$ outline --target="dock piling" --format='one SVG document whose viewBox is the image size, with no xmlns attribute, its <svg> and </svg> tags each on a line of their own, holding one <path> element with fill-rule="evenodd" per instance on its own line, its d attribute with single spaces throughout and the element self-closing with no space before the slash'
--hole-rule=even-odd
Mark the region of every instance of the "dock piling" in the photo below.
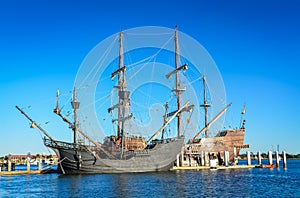
<svg viewBox="0 0 300 198">
<path fill-rule="evenodd" d="M 27 156 L 27 161 L 26 159 L 27 163 L 27 170 L 29 173 L 30 169 L 30 156 Z"/>
<path fill-rule="evenodd" d="M 184 166 L 184 151 L 181 151 L 181 166 Z"/>
<path fill-rule="evenodd" d="M 205 164 L 205 156 L 204 151 L 201 151 L 201 166 L 204 166 Z"/>
<path fill-rule="evenodd" d="M 38 163 L 38 170 L 42 170 L 42 160 L 43 159 L 39 158 Z"/>
<path fill-rule="evenodd" d="M 207 152 L 204 153 L 205 157 L 205 166 L 209 166 L 209 159 L 210 161 L 209 157 L 209 153 Z"/>
<path fill-rule="evenodd" d="M 224 165 L 227 166 L 229 165 L 229 152 L 228 151 L 224 151 Z"/>
<path fill-rule="evenodd" d="M 272 151 L 269 151 L 268 154 L 269 165 L 272 165 L 273 164 Z"/>
<path fill-rule="evenodd" d="M 275 151 L 276 167 L 279 168 L 279 155 L 278 151 Z"/>
<path fill-rule="evenodd" d="M 234 147 L 234 165 L 237 165 L 238 163 L 238 159 L 236 147 Z"/>
<path fill-rule="evenodd" d="M 9 158 L 8 163 L 8 171 L 11 171 L 11 160 Z"/>
<path fill-rule="evenodd" d="M 268 153 L 269 165 L 272 165 L 273 163 L 272 151 L 269 151 Z"/>
<path fill-rule="evenodd" d="M 259 150 L 257 153 L 258 165 L 261 165 L 262 164 L 261 159 L 262 161 L 261 156 L 261 152 Z"/>
<path fill-rule="evenodd" d="M 179 154 L 177 154 L 176 162 L 176 166 L 179 167 L 180 166 L 179 161 Z"/>
<path fill-rule="evenodd" d="M 285 168 L 287 168 L 286 157 L 286 152 L 284 151 L 282 152 L 283 160 L 283 168 L 287 169 Z"/>
<path fill-rule="evenodd" d="M 251 165 L 251 160 L 250 151 L 247 151 L 247 165 L 251 166 L 249 165 Z"/>
</svg>

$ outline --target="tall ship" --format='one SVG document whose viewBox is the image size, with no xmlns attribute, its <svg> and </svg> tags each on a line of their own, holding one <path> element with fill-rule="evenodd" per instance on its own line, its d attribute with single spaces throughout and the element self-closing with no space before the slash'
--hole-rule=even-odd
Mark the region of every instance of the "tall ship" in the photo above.
<svg viewBox="0 0 300 198">
<path fill-rule="evenodd" d="M 181 117 L 184 112 L 188 113 L 193 107 L 193 105 L 188 106 L 189 102 L 182 104 L 181 92 L 183 91 L 180 86 L 179 72 L 186 68 L 186 64 L 182 66 L 179 65 L 178 39 L 177 26 L 174 35 L 175 47 L 174 51 L 175 63 L 175 69 L 169 75 L 169 77 L 174 74 L 176 86 L 173 90 L 177 99 L 177 108 L 171 113 L 168 112 L 168 102 L 165 106 L 165 115 L 161 115 L 163 122 L 162 126 L 157 126 L 157 129 L 150 138 L 134 135 L 136 131 L 132 131 L 126 128 L 126 124 L 133 118 L 130 108 L 131 104 L 130 92 L 127 88 L 126 79 L 126 67 L 124 63 L 123 50 L 123 32 L 119 32 L 119 42 L 118 69 L 111 73 L 111 79 L 114 80 L 116 76 L 119 82 L 113 87 L 117 92 L 117 103 L 108 109 L 108 113 L 116 111 L 117 117 L 111 120 L 113 123 L 117 123 L 117 130 L 112 134 L 105 137 L 102 143 L 97 141 L 86 133 L 80 126 L 82 126 L 78 119 L 78 112 L 81 104 L 77 97 L 77 87 L 74 88 L 71 102 L 73 118 L 71 119 L 63 114 L 59 105 L 59 93 L 57 93 L 56 104 L 54 111 L 73 131 L 73 142 L 58 141 L 54 138 L 18 106 L 15 107 L 31 122 L 31 127 L 37 127 L 44 135 L 44 145 L 50 148 L 55 152 L 59 159 L 58 170 L 63 174 L 79 174 L 102 173 L 127 173 L 142 172 L 165 171 L 169 170 L 174 164 L 177 155 L 181 152 L 184 142 L 184 137 L 180 129 Z M 173 137 L 166 137 L 166 128 L 175 118 L 177 121 L 177 134 Z"/>
<path fill-rule="evenodd" d="M 59 158 L 58 169 L 63 174 L 120 173 L 166 171 L 173 167 L 175 161 L 178 164 L 178 157 L 181 153 L 183 163 L 188 161 L 189 165 L 200 164 L 199 158 L 204 154 L 206 159 L 213 157 L 224 158 L 223 150 L 229 152 L 230 160 L 234 162 L 240 151 L 244 146 L 245 122 L 242 122 L 239 129 L 220 131 L 215 137 L 209 134 L 210 127 L 218 122 L 222 123 L 222 116 L 231 104 L 227 105 L 223 110 L 224 105 L 216 102 L 216 98 L 224 98 L 225 90 L 221 76 L 216 66 L 207 51 L 194 39 L 183 33 L 179 32 L 176 25 L 175 30 L 161 27 L 144 27 L 130 29 L 111 36 L 101 42 L 89 53 L 83 62 L 77 74 L 69 108 L 72 111 L 64 112 L 63 108 L 67 105 L 60 106 L 62 97 L 57 91 L 56 100 L 56 105 L 53 112 L 61 118 L 72 131 L 72 141 L 58 140 L 49 133 L 18 106 L 16 107 L 31 123 L 31 128 L 38 128 L 44 135 L 43 141 L 45 146 L 52 149 Z M 208 109 L 211 105 L 207 103 L 206 83 L 215 91 L 211 98 L 214 107 L 212 113 L 222 110 L 208 123 Z M 195 134 L 203 120 L 200 116 L 200 107 L 204 107 L 205 119 L 205 127 Z M 204 92 L 199 91 L 198 81 L 202 78 Z M 203 93 L 204 97 L 203 105 L 199 104 L 199 98 Z"/>
<path fill-rule="evenodd" d="M 219 131 L 216 135 L 210 135 L 209 130 L 210 126 L 223 115 L 232 104 L 233 103 L 228 104 L 225 108 L 216 115 L 212 120 L 208 121 L 208 108 L 212 105 L 207 102 L 206 83 L 206 78 L 207 77 L 203 76 L 203 103 L 201 106 L 204 110 L 204 127 L 192 137 L 184 147 L 181 166 L 196 166 L 200 165 L 205 166 L 209 165 L 210 160 L 217 160 L 219 165 L 234 164 L 236 165 L 238 162 L 238 157 L 241 149 L 249 148 L 249 144 L 244 144 L 245 126 L 246 120 L 243 118 L 246 110 L 246 105 L 244 105 L 241 115 L 240 126 L 236 129 L 228 129 Z"/>
</svg>

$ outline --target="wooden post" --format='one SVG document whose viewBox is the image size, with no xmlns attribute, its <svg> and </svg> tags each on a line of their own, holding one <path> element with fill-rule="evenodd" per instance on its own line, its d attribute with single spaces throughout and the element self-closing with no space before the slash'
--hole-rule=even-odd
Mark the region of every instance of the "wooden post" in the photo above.
<svg viewBox="0 0 300 198">
<path fill-rule="evenodd" d="M 209 159 L 210 161 L 209 157 L 209 153 L 207 152 L 205 152 L 205 166 L 209 166 Z"/>
<path fill-rule="evenodd" d="M 277 150 L 275 153 L 276 163 L 276 167 L 279 168 L 279 154 Z"/>
<path fill-rule="evenodd" d="M 42 161 L 41 156 L 38 161 L 38 170 L 42 170 Z"/>
<path fill-rule="evenodd" d="M 181 167 L 185 166 L 184 165 L 184 151 L 182 151 L 181 154 Z"/>
<path fill-rule="evenodd" d="M 201 166 L 205 166 L 205 155 L 204 151 L 201 151 Z"/>
<path fill-rule="evenodd" d="M 269 151 L 268 154 L 269 165 L 272 165 L 273 164 L 272 151 Z"/>
<path fill-rule="evenodd" d="M 285 168 L 287 168 L 286 157 L 286 152 L 284 151 L 282 152 L 283 160 L 283 168 L 287 169 Z"/>
<path fill-rule="evenodd" d="M 261 165 L 262 164 L 261 159 L 261 152 L 259 150 L 257 154 L 258 160 L 258 165 Z"/>
<path fill-rule="evenodd" d="M 251 160 L 250 151 L 247 151 L 247 165 L 251 166 L 249 165 L 251 165 Z"/>
<path fill-rule="evenodd" d="M 8 170 L 10 173 L 11 169 L 11 155 L 9 153 L 8 158 Z"/>
<path fill-rule="evenodd" d="M 27 158 L 27 171 L 30 172 L 30 162 L 31 158 L 30 157 L 30 153 L 28 153 Z"/>
<path fill-rule="evenodd" d="M 234 165 L 237 165 L 238 163 L 238 158 L 237 154 L 236 147 L 234 147 Z"/>
<path fill-rule="evenodd" d="M 224 165 L 227 166 L 229 165 L 229 152 L 228 151 L 224 151 Z"/>
</svg>

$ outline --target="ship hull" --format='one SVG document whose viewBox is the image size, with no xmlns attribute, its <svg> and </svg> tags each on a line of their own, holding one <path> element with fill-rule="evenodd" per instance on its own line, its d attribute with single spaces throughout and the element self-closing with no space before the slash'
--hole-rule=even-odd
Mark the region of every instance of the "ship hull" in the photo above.
<svg viewBox="0 0 300 198">
<path fill-rule="evenodd" d="M 245 129 L 241 128 L 242 129 L 231 130 L 227 130 L 219 132 L 217 136 L 214 137 L 202 138 L 196 143 L 192 143 L 186 146 L 185 149 L 185 154 L 186 156 L 191 155 L 198 155 L 198 156 L 203 152 L 207 153 L 208 154 L 216 154 L 223 159 L 224 159 L 224 152 L 227 151 L 229 152 L 229 161 L 231 162 L 235 162 L 239 154 L 241 149 L 247 147 L 247 145 L 244 145 L 244 141 Z"/>
<path fill-rule="evenodd" d="M 133 150 L 130 159 L 113 159 L 97 157 L 88 150 L 83 147 L 74 149 L 76 148 L 58 146 L 47 144 L 46 145 L 54 150 L 59 157 L 60 162 L 58 168 L 59 171 L 64 174 L 82 174 L 105 173 L 128 173 L 147 172 L 168 171 L 173 166 L 177 156 L 181 151 L 184 142 L 184 138 L 179 138 L 179 139 L 166 143 L 161 143 L 154 146 L 153 148 L 135 152 Z"/>
</svg>

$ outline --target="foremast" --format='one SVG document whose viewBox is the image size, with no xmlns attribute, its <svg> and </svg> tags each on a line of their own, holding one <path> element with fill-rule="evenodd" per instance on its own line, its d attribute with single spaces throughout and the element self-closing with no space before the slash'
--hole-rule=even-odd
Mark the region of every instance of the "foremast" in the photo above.
<svg viewBox="0 0 300 198">
<path fill-rule="evenodd" d="M 178 33 L 178 26 L 176 25 L 174 34 L 175 48 L 175 70 L 166 75 L 166 78 L 170 78 L 171 76 L 171 75 L 175 74 L 175 88 L 172 90 L 174 91 L 177 98 L 177 110 L 178 112 L 181 108 L 181 100 L 182 92 L 185 91 L 185 88 L 182 88 L 180 84 L 179 71 L 184 70 L 184 71 L 188 69 L 187 63 L 181 66 L 179 66 L 180 58 L 179 50 Z M 177 137 L 179 138 L 181 135 L 181 120 L 180 113 L 178 113 L 177 116 Z M 174 113 L 169 113 L 172 114 Z"/>
<path fill-rule="evenodd" d="M 77 134 L 79 134 L 83 137 L 87 139 L 90 143 L 94 144 L 97 149 L 101 150 L 104 154 L 108 156 L 109 158 L 114 159 L 114 156 L 104 150 L 99 143 L 94 140 L 85 133 L 79 128 L 79 124 L 77 114 L 77 109 L 79 109 L 79 107 L 80 103 L 77 100 L 76 94 L 76 90 L 74 87 L 73 94 L 73 98 L 71 103 L 74 111 L 74 118 L 73 122 L 61 114 L 61 110 L 59 107 L 59 91 L 57 91 L 56 100 L 56 106 L 54 110 L 52 111 L 56 114 L 60 117 L 61 117 L 64 122 L 66 122 L 73 131 L 74 133 L 74 148 L 76 148 L 77 144 Z M 99 158 L 98 154 L 94 152 L 88 147 L 86 147 L 92 155 L 93 154 L 96 158 L 100 159 Z M 47 137 L 53 141 L 55 141 L 47 136 Z"/>
<path fill-rule="evenodd" d="M 73 91 L 73 95 L 71 103 L 73 111 L 73 122 L 72 122 L 65 117 L 61 114 L 61 110 L 59 107 L 59 91 L 57 91 L 56 98 L 56 106 L 53 112 L 58 115 L 66 122 L 70 125 L 70 127 L 73 131 L 73 142 L 75 146 L 77 143 L 77 134 L 79 130 L 78 114 L 77 110 L 79 109 L 80 103 L 81 102 L 77 101 L 76 88 L 74 87 Z"/>
<path fill-rule="evenodd" d="M 76 90 L 76 89 L 74 86 L 73 95 L 72 102 L 71 102 L 73 110 L 73 117 L 74 115 L 73 125 L 72 129 L 74 133 L 74 139 L 73 137 L 74 142 L 74 146 L 77 142 L 77 134 L 79 127 L 77 112 L 77 111 L 79 108 L 80 102 L 77 101 Z"/>
</svg>

